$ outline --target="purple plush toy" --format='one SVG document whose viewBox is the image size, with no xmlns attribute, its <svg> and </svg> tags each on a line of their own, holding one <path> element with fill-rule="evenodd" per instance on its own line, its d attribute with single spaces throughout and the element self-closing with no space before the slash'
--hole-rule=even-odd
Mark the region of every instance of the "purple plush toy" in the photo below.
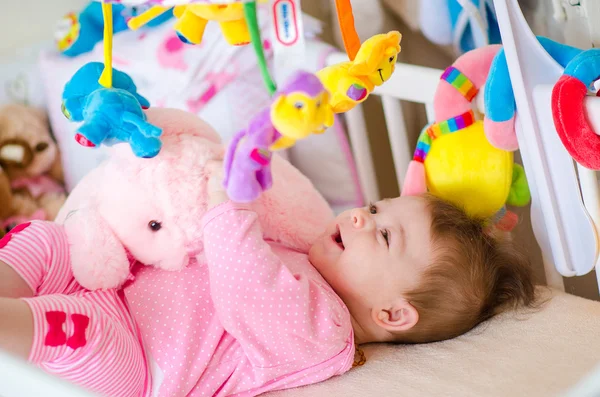
<svg viewBox="0 0 600 397">
<path fill-rule="evenodd" d="M 333 125 L 334 115 L 329 103 L 329 94 L 316 76 L 311 73 L 300 71 L 295 74 L 275 97 L 273 104 L 253 118 L 248 127 L 235 135 L 226 152 L 224 164 L 224 186 L 231 200 L 237 202 L 251 202 L 258 198 L 263 191 L 267 190 L 272 186 L 271 163 L 272 151 L 289 148 L 295 144 L 297 140 L 305 138 L 314 133 L 320 134 Z"/>
</svg>

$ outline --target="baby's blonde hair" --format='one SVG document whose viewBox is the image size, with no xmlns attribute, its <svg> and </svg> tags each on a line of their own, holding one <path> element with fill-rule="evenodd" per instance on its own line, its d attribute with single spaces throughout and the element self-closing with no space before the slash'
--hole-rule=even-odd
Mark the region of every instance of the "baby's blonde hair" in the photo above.
<svg viewBox="0 0 600 397">
<path fill-rule="evenodd" d="M 419 314 L 419 320 L 413 329 L 396 334 L 395 341 L 403 343 L 422 343 L 446 340 L 463 334 L 482 322 L 501 312 L 522 306 L 533 306 L 536 299 L 530 262 L 510 241 L 495 238 L 484 230 L 484 224 L 481 220 L 469 218 L 462 210 L 448 203 L 427 195 L 428 205 L 432 217 L 431 236 L 434 249 L 434 261 L 424 272 L 419 287 L 404 294 L 405 298 L 416 308 Z"/>
</svg>

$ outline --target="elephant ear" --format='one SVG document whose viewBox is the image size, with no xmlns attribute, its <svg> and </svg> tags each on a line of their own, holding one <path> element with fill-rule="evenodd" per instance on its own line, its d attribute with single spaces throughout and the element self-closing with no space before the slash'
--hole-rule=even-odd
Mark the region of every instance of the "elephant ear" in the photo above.
<svg viewBox="0 0 600 397">
<path fill-rule="evenodd" d="M 70 247 L 70 254 L 73 274 L 78 283 L 88 290 L 107 289 L 119 287 L 127 280 L 130 274 L 130 266 L 125 248 L 102 216 L 95 209 L 80 209 L 69 214 L 64 224 Z"/>
</svg>

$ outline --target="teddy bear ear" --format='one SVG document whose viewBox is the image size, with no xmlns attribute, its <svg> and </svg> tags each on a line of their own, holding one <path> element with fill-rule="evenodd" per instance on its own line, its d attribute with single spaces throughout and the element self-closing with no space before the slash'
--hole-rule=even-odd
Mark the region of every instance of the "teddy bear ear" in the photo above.
<svg viewBox="0 0 600 397">
<path fill-rule="evenodd" d="M 31 107 L 30 109 L 33 114 L 41 121 L 44 123 L 48 123 L 48 115 L 44 109 L 36 107 Z"/>
</svg>

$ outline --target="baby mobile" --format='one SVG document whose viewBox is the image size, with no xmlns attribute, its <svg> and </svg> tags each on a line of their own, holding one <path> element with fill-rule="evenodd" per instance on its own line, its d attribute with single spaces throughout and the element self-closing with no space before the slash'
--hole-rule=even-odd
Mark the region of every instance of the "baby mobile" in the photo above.
<svg viewBox="0 0 600 397">
<path fill-rule="evenodd" d="M 373 36 L 361 44 L 355 26 L 350 0 L 336 0 L 337 15 L 349 61 L 321 69 L 315 74 L 300 70 L 286 70 L 288 75 L 279 88 L 271 76 L 266 61 L 257 16 L 257 3 L 268 2 L 273 14 L 284 12 L 285 23 L 299 23 L 288 18 L 299 18 L 299 0 L 261 0 L 224 2 L 196 3 L 192 0 L 186 4 L 170 5 L 167 0 L 128 20 L 129 29 L 136 30 L 171 11 L 176 19 L 174 30 L 183 42 L 193 45 L 201 43 L 207 23 L 217 22 L 227 42 L 232 45 L 253 45 L 266 88 L 273 99 L 271 105 L 253 118 L 245 129 L 236 134 L 229 146 L 224 161 L 225 172 L 224 185 L 230 198 L 238 202 L 251 202 L 272 186 L 270 163 L 274 152 L 292 147 L 296 142 L 313 134 L 321 134 L 334 124 L 334 114 L 348 111 L 366 99 L 376 86 L 382 85 L 392 76 L 400 49 L 401 33 L 394 31 Z M 106 0 L 102 4 L 104 23 L 104 63 L 94 62 L 83 66 L 66 85 L 63 94 L 62 111 L 69 120 L 82 123 L 75 137 L 79 144 L 89 147 L 127 142 L 136 156 L 144 158 L 154 158 L 161 150 L 161 129 L 148 123 L 143 110 L 151 104 L 138 93 L 134 82 L 128 75 L 112 67 L 112 3 L 118 0 Z M 292 46 L 293 42 L 280 41 L 281 47 Z M 293 65 L 298 65 L 301 60 L 296 60 Z"/>
</svg>

